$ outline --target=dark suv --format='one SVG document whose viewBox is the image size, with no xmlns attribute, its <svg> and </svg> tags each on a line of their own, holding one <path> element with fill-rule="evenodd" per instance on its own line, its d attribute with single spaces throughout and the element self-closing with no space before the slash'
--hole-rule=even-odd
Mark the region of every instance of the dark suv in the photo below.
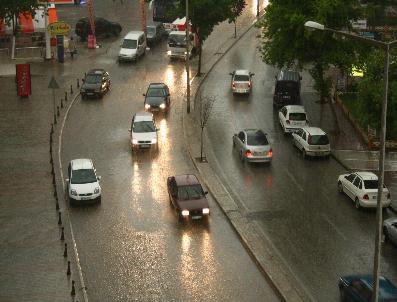
<svg viewBox="0 0 397 302">
<path fill-rule="evenodd" d="M 80 89 L 80 94 L 84 100 L 87 96 L 92 96 L 101 97 L 110 90 L 110 78 L 109 73 L 102 69 L 93 69 L 88 72 L 83 80 L 83 83 Z"/>
<path fill-rule="evenodd" d="M 297 71 L 282 69 L 276 77 L 275 87 L 274 91 L 273 100 L 273 106 L 278 108 L 287 105 L 299 104 L 300 102 L 301 76 Z"/>
<path fill-rule="evenodd" d="M 116 22 L 112 22 L 100 17 L 96 17 L 94 23 L 95 21 L 95 34 L 96 38 L 101 37 L 118 36 L 122 30 L 122 28 L 120 24 Z M 75 33 L 80 37 L 82 41 L 86 40 L 89 34 L 92 34 L 90 23 L 88 18 L 86 16 L 85 18 L 79 19 L 75 26 Z"/>
<path fill-rule="evenodd" d="M 166 34 L 166 32 L 162 23 L 153 23 L 155 24 L 151 24 L 147 25 L 146 30 L 146 34 L 147 42 L 148 46 L 153 46 L 158 43 L 162 41 Z"/>
<path fill-rule="evenodd" d="M 168 110 L 170 106 L 170 94 L 169 89 L 167 85 L 163 83 L 150 83 L 146 93 L 144 94 L 145 98 L 144 102 L 145 110 L 152 111 L 168 111 Z"/>
</svg>

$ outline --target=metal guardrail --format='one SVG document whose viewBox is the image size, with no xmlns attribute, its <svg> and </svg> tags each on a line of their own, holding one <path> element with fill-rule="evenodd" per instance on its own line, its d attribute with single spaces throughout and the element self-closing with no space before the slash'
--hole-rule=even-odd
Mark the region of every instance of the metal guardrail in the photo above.
<svg viewBox="0 0 397 302">
<path fill-rule="evenodd" d="M 43 58 L 45 51 L 45 47 L 37 46 L 39 47 L 25 47 L 15 48 L 15 58 L 21 59 L 36 58 Z"/>
<path fill-rule="evenodd" d="M 9 48 L 0 48 L 0 57 L 9 57 Z"/>
</svg>

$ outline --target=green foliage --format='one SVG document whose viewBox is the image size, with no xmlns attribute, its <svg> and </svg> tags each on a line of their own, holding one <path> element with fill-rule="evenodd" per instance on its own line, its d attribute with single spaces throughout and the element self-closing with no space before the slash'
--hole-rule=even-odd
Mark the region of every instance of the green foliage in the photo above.
<svg viewBox="0 0 397 302">
<path fill-rule="evenodd" d="M 12 24 L 14 33 L 15 33 L 14 17 L 22 13 L 29 13 L 33 16 L 35 15 L 35 11 L 40 5 L 37 0 L 1 0 L 0 5 L 0 19 L 3 19 L 7 25 Z"/>
<path fill-rule="evenodd" d="M 229 23 L 235 23 L 237 18 L 241 15 L 246 5 L 246 1 L 244 0 L 232 0 L 231 3 L 230 11 L 230 15 L 228 18 Z"/>
<path fill-rule="evenodd" d="M 330 65 L 338 66 L 349 69 L 353 62 L 357 65 L 358 57 L 350 55 L 355 53 L 356 42 L 348 40 L 339 39 L 329 32 L 316 30 L 312 32 L 305 30 L 304 23 L 309 20 L 319 22 L 327 27 L 338 30 L 343 28 L 350 27 L 350 20 L 356 19 L 359 15 L 357 0 L 303 0 L 299 1 L 289 0 L 272 0 L 265 10 L 265 15 L 257 25 L 263 28 L 261 40 L 262 40 L 261 51 L 264 62 L 279 67 L 297 65 L 297 67 L 313 63 L 311 72 L 314 76 L 315 86 L 322 100 L 329 95 L 329 82 L 319 70 L 326 71 Z"/>
</svg>

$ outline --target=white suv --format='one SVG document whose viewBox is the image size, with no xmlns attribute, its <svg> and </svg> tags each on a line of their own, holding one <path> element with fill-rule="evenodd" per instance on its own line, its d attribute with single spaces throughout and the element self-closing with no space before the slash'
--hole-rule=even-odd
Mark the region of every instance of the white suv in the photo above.
<svg viewBox="0 0 397 302">
<path fill-rule="evenodd" d="M 284 133 L 290 133 L 296 131 L 300 128 L 306 127 L 310 125 L 308 125 L 307 115 L 305 110 L 303 106 L 297 105 L 289 105 L 281 108 L 279 112 L 279 121 Z"/>
<path fill-rule="evenodd" d="M 317 156 L 322 157 L 329 158 L 330 154 L 330 145 L 328 137 L 326 133 L 322 129 L 315 127 L 308 127 L 306 128 L 302 128 L 292 133 L 293 143 L 302 153 L 303 158 L 306 158 L 308 156 Z"/>
<path fill-rule="evenodd" d="M 158 137 L 157 132 L 158 130 L 156 126 L 153 114 L 149 112 L 140 112 L 133 115 L 130 132 L 131 132 L 131 142 L 132 150 L 137 149 L 143 149 L 155 147 L 157 150 L 158 146 Z"/>
<path fill-rule="evenodd" d="M 68 178 L 66 179 L 68 188 L 68 192 L 70 204 L 72 205 L 78 202 L 83 203 L 95 202 L 96 201 L 101 202 L 101 188 L 99 184 L 101 177 L 96 175 L 96 170 L 91 159 L 75 159 L 69 162 L 68 169 Z"/>
</svg>

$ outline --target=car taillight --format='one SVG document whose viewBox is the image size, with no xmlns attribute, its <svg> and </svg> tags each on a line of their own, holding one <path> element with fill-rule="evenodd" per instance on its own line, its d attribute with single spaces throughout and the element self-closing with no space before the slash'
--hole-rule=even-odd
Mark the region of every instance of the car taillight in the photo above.
<svg viewBox="0 0 397 302">
<path fill-rule="evenodd" d="M 246 157 L 251 157 L 252 156 L 252 152 L 249 150 L 248 149 L 245 153 Z"/>
<path fill-rule="evenodd" d="M 272 157 L 273 156 L 273 152 L 271 148 L 268 152 L 268 157 Z"/>
<path fill-rule="evenodd" d="M 251 83 L 248 83 L 248 87 L 250 88 L 251 87 Z"/>
<path fill-rule="evenodd" d="M 232 87 L 235 88 L 235 82 L 232 82 Z"/>
<path fill-rule="evenodd" d="M 286 124 L 290 124 L 290 121 L 288 120 L 286 120 Z"/>
<path fill-rule="evenodd" d="M 368 194 L 366 194 L 362 197 L 364 198 L 362 199 L 369 200 L 369 198 Z"/>
</svg>

